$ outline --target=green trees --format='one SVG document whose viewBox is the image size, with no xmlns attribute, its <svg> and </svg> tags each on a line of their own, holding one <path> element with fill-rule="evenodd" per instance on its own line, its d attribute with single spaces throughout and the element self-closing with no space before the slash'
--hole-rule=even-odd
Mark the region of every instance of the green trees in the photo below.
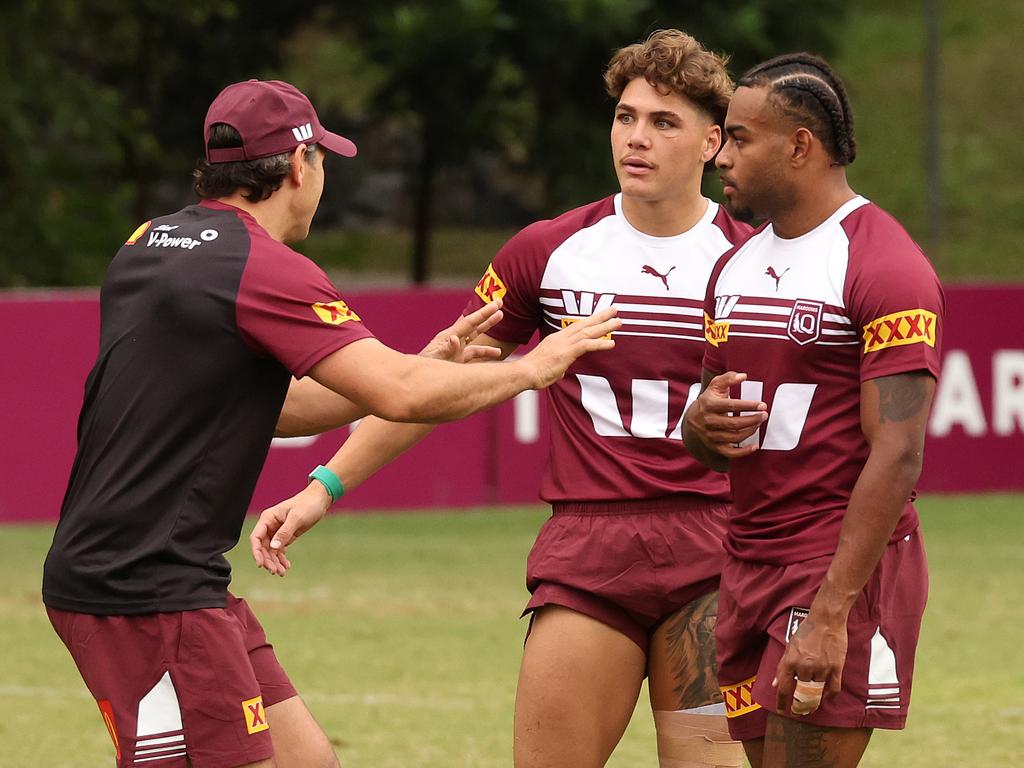
<svg viewBox="0 0 1024 768">
<path fill-rule="evenodd" d="M 191 200 L 186 170 L 201 151 L 200 125 L 208 103 L 224 84 L 249 77 L 288 77 L 310 93 L 331 127 L 353 125 L 367 164 L 396 167 L 406 175 L 403 222 L 413 230 L 412 277 L 419 283 L 429 276 L 429 243 L 440 178 L 484 155 L 519 178 L 525 209 L 542 216 L 608 192 L 613 182 L 606 145 L 610 107 L 600 76 L 612 51 L 658 28 L 678 26 L 734 56 L 734 70 L 777 51 L 806 47 L 827 53 L 843 6 L 836 0 L 809 5 L 789 0 L 379 0 L 369 4 L 310 2 L 298 16 L 292 7 L 263 0 L 182 0 L 175 4 L 144 0 L 125 5 L 111 0 L 27 0 L 0 15 L 0 285 L 64 285 L 95 282 L 123 238 L 142 220 Z M 395 136 L 406 149 L 394 152 Z"/>
</svg>

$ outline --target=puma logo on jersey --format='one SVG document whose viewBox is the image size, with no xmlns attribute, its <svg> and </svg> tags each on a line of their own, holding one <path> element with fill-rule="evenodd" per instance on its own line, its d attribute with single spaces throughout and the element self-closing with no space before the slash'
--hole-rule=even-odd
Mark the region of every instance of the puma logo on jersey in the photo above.
<svg viewBox="0 0 1024 768">
<path fill-rule="evenodd" d="M 781 275 L 776 273 L 775 268 L 769 265 L 764 275 L 772 277 L 775 281 L 776 285 L 776 291 L 778 291 L 780 282 L 782 278 L 791 268 L 786 268 Z"/>
<path fill-rule="evenodd" d="M 645 264 L 642 268 L 641 274 L 649 274 L 658 277 L 664 283 L 666 290 L 669 290 L 668 277 L 670 274 L 676 267 L 672 266 L 666 273 L 662 274 L 650 266 Z"/>
</svg>

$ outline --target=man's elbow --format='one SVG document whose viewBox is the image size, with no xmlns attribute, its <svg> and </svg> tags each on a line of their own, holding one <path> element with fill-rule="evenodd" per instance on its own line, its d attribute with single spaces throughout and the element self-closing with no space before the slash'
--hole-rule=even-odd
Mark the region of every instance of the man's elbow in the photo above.
<svg viewBox="0 0 1024 768">
<path fill-rule="evenodd" d="M 919 479 L 923 466 L 923 445 L 916 441 L 906 441 L 887 446 L 884 457 L 885 463 L 895 482 L 912 487 Z"/>
<path fill-rule="evenodd" d="M 429 420 L 432 410 L 432 404 L 425 398 L 423 394 L 414 390 L 405 381 L 396 381 L 389 388 L 374 393 L 371 397 L 371 402 L 367 403 L 369 412 L 387 421 L 405 423 Z"/>
</svg>

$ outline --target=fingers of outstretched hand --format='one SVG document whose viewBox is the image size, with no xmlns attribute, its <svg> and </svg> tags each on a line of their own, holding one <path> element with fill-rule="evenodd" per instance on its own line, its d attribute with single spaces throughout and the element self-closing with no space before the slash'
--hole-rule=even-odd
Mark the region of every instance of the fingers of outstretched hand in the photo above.
<svg viewBox="0 0 1024 768">
<path fill-rule="evenodd" d="M 467 362 L 475 360 L 496 360 L 500 358 L 502 353 L 499 348 L 486 345 L 471 344 L 465 348 L 464 352 L 463 361 Z"/>
<path fill-rule="evenodd" d="M 609 307 L 591 315 L 577 319 L 572 319 L 570 323 L 562 329 L 563 334 L 567 336 L 585 335 L 593 338 L 607 334 L 621 327 L 621 321 L 615 320 L 618 310 L 614 307 Z"/>
<path fill-rule="evenodd" d="M 454 323 L 450 329 L 452 333 L 468 342 L 480 334 L 484 333 L 502 319 L 501 309 L 502 303 L 500 299 L 484 305 L 479 309 L 468 315 L 462 316 Z"/>
</svg>

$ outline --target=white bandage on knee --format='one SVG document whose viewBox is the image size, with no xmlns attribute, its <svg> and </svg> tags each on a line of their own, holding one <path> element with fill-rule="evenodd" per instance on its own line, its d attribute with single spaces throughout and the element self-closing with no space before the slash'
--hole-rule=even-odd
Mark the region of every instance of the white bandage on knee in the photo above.
<svg viewBox="0 0 1024 768">
<path fill-rule="evenodd" d="M 738 768 L 743 765 L 744 752 L 741 742 L 730 739 L 723 703 L 689 710 L 673 711 L 654 711 L 660 768 Z"/>
</svg>

